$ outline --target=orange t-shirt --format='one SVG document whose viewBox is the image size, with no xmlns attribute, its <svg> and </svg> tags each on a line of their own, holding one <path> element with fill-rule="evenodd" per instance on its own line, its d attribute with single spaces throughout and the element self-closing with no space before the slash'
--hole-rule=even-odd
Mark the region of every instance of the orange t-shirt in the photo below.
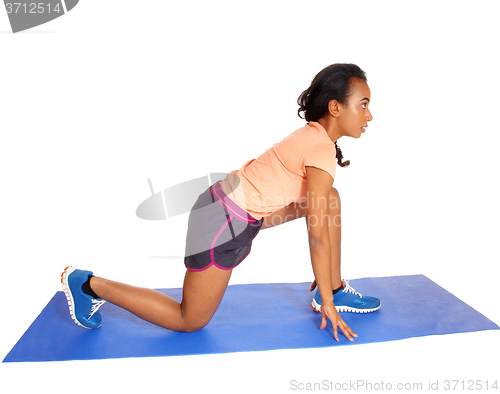
<svg viewBox="0 0 500 394">
<path fill-rule="evenodd" d="M 324 170 L 334 178 L 336 169 L 336 150 L 334 142 L 330 139 L 324 127 L 316 122 L 310 122 L 303 127 L 297 130 L 269 149 L 258 157 L 247 162 L 238 170 L 232 171 L 223 182 L 223 189 L 227 190 L 228 197 L 257 220 L 269 215 L 293 202 L 302 202 L 306 200 L 306 166 L 311 166 Z"/>
</svg>

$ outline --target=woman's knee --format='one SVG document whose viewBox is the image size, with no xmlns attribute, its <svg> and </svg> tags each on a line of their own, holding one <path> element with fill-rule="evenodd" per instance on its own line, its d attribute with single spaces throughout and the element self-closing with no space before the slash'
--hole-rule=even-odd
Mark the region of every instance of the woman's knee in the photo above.
<svg viewBox="0 0 500 394">
<path fill-rule="evenodd" d="M 296 203 L 290 203 L 289 205 L 284 207 L 272 214 L 268 216 L 264 217 L 264 221 L 261 229 L 271 228 L 299 218 L 305 217 L 307 212 L 307 208 L 306 204 Z"/>
<path fill-rule="evenodd" d="M 188 333 L 192 333 L 198 331 L 199 331 L 205 327 L 207 325 L 205 324 L 193 324 L 191 325 L 185 325 L 182 330 L 184 332 Z"/>
<path fill-rule="evenodd" d="M 199 331 L 202 329 L 209 323 L 210 319 L 207 322 L 206 318 L 205 320 L 197 319 L 198 320 L 190 321 L 184 321 L 182 325 L 179 330 L 180 331 L 190 333 L 194 332 Z"/>
</svg>

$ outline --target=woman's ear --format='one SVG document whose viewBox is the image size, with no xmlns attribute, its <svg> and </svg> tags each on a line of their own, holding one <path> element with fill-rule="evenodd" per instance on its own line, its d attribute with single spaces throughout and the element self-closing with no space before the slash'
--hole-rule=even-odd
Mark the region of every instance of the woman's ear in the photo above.
<svg viewBox="0 0 500 394">
<path fill-rule="evenodd" d="M 330 115 L 336 118 L 339 116 L 339 104 L 337 100 L 330 100 L 328 106 L 329 111 Z"/>
</svg>

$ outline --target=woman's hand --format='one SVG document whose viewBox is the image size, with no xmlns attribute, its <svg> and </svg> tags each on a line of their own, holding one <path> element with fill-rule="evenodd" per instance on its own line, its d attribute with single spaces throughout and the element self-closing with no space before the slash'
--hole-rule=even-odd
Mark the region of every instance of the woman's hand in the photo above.
<svg viewBox="0 0 500 394">
<path fill-rule="evenodd" d="M 358 337 L 343 320 L 340 316 L 333 303 L 326 308 L 323 302 L 321 308 L 322 318 L 322 322 L 319 329 L 324 329 L 327 324 L 327 318 L 330 318 L 333 326 L 334 336 L 337 341 L 339 341 L 338 334 L 338 327 L 340 327 L 342 331 L 350 341 L 353 341 L 353 336 Z M 316 287 L 316 280 L 314 280 L 310 287 L 311 293 Z"/>
<path fill-rule="evenodd" d="M 343 320 L 340 316 L 333 303 L 322 303 L 321 307 L 322 321 L 319 329 L 324 329 L 327 325 L 327 318 L 329 318 L 333 326 L 334 338 L 339 342 L 338 333 L 338 326 L 350 341 L 354 341 L 352 337 L 358 337 Z"/>
</svg>

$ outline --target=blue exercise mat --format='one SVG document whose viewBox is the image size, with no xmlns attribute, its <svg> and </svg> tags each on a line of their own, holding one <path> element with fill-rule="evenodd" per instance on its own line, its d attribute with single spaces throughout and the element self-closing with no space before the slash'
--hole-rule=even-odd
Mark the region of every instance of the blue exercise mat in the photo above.
<svg viewBox="0 0 500 394">
<path fill-rule="evenodd" d="M 323 330 L 319 330 L 321 315 L 311 309 L 312 293 L 308 291 L 311 283 L 230 285 L 218 310 L 212 320 L 203 330 L 193 333 L 179 333 L 163 329 L 146 322 L 116 306 L 106 303 L 100 309 L 103 316 L 103 324 L 99 329 L 87 330 L 79 327 L 71 320 L 64 292 L 57 293 L 2 362 L 82 360 L 133 357 L 171 356 L 283 349 L 326 347 L 398 340 L 412 337 L 498 329 L 497 325 L 423 275 L 357 279 L 349 282 L 358 292 L 379 297 L 383 303 L 380 310 L 367 314 L 342 313 L 343 320 L 360 336 L 351 344 L 339 330 L 340 343 L 334 340 L 331 323 Z M 180 301 L 181 289 L 160 290 Z"/>
</svg>

